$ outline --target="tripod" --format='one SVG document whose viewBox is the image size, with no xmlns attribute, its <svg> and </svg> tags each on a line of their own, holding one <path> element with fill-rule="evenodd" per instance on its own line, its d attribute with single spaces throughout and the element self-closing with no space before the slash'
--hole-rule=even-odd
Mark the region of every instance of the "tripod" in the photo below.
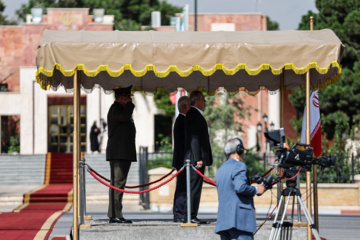
<svg viewBox="0 0 360 240">
<path fill-rule="evenodd" d="M 294 212 L 295 196 L 297 197 L 297 200 L 304 212 L 306 218 L 309 224 L 313 234 L 316 240 L 320 240 L 318 232 L 314 223 L 313 222 L 310 214 L 304 203 L 300 190 L 296 186 L 296 177 L 295 179 L 289 180 L 286 183 L 287 188 L 285 188 L 282 192 L 276 212 L 269 239 L 270 240 L 287 239 L 292 238 L 292 229 L 293 225 L 292 221 L 294 216 Z M 292 203 L 291 222 L 284 222 L 287 207 L 288 207 L 291 196 L 293 200 Z M 283 201 L 286 196 L 287 200 L 282 215 L 280 222 L 277 222 L 278 215 Z M 282 232 L 283 228 L 287 230 L 283 233 Z"/>
</svg>

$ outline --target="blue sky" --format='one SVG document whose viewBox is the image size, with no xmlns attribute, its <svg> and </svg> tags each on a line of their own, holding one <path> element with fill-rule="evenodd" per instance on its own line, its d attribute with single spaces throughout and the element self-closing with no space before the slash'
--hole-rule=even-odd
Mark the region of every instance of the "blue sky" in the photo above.
<svg viewBox="0 0 360 240">
<path fill-rule="evenodd" d="M 301 16 L 306 14 L 310 9 L 314 12 L 318 12 L 315 6 L 315 0 L 197 0 L 198 4 L 198 13 L 250 13 L 259 12 L 268 15 L 273 21 L 277 21 L 280 25 L 280 30 L 286 30 L 297 29 L 298 25 L 301 20 Z M 3 14 L 9 16 L 11 21 L 12 17 L 15 21 L 15 10 L 20 8 L 20 4 L 29 2 L 27 0 L 1 0 L 5 3 L 6 7 Z M 190 12 L 194 13 L 194 4 L 195 0 L 167 0 L 168 2 L 181 7 L 189 3 Z"/>
<path fill-rule="evenodd" d="M 317 13 L 318 12 L 315 6 L 315 0 L 197 0 L 197 5 L 198 13 L 250 13 L 259 12 L 267 15 L 274 21 L 278 22 L 281 30 L 288 30 L 297 29 L 303 15 L 305 15 L 310 10 Z M 185 4 L 189 4 L 190 12 L 194 12 L 194 4 L 195 0 L 168 0 L 166 1 L 178 6 L 184 6 Z"/>
</svg>

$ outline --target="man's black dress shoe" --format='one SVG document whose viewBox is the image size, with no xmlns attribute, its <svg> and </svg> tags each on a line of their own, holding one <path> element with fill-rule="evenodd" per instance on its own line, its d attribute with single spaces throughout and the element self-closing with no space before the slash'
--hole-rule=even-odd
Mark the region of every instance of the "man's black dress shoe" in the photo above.
<svg viewBox="0 0 360 240">
<path fill-rule="evenodd" d="M 179 222 L 183 223 L 185 221 L 183 220 L 185 219 L 181 218 L 174 217 L 173 221 L 175 222 Z"/>
<path fill-rule="evenodd" d="M 123 218 L 110 218 L 109 223 L 132 223 L 132 222 L 131 220 L 127 220 Z"/>
<path fill-rule="evenodd" d="M 196 217 L 191 219 L 191 223 L 204 224 L 208 224 L 208 222 L 206 221 L 201 220 Z"/>
</svg>

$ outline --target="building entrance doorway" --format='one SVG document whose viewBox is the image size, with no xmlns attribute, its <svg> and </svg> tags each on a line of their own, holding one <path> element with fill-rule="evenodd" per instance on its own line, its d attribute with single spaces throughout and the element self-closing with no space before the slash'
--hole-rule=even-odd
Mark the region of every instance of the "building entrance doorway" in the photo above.
<svg viewBox="0 0 360 240">
<path fill-rule="evenodd" d="M 49 135 L 48 152 L 73 152 L 73 138 L 74 116 L 74 112 L 73 105 L 51 105 L 48 110 L 49 116 L 48 124 L 49 128 Z M 80 129 L 81 135 L 80 139 L 81 143 L 81 151 L 84 152 L 86 151 L 86 105 L 81 105 L 80 112 L 80 121 L 81 125 Z"/>
</svg>

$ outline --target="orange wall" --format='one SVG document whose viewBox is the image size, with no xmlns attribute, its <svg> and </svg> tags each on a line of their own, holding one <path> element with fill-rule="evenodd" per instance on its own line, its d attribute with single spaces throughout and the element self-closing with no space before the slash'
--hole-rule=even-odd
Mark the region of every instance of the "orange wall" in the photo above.
<svg viewBox="0 0 360 240">
<path fill-rule="evenodd" d="M 261 14 L 197 14 L 197 31 L 211 31 L 211 23 L 235 23 L 235 31 L 249 31 L 260 30 L 265 31 L 267 28 L 266 16 Z M 194 14 L 189 14 L 189 30 L 194 32 Z"/>
<path fill-rule="evenodd" d="M 19 68 L 23 66 L 35 66 L 36 62 L 37 46 L 42 37 L 43 32 L 45 29 L 54 30 L 82 30 L 82 29 L 98 31 L 109 31 L 113 30 L 113 24 L 92 23 L 92 18 L 88 13 L 88 9 L 59 9 L 48 9 L 47 15 L 43 16 L 42 22 L 38 24 L 24 24 L 21 26 L 0 26 L 0 55 L 1 59 L 0 64 L 0 79 L 3 79 L 13 72 L 13 74 L 6 82 L 8 85 L 8 91 L 13 92 L 19 92 L 20 86 Z"/>
</svg>

